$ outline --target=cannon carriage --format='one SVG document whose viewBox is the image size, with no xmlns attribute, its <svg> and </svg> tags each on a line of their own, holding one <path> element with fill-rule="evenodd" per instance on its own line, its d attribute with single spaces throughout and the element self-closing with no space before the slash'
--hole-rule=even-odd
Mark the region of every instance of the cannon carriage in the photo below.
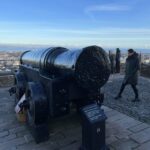
<svg viewBox="0 0 150 150">
<path fill-rule="evenodd" d="M 73 50 L 69 50 L 65 48 L 59 47 L 55 47 L 46 49 L 31 51 L 27 51 L 22 54 L 20 60 L 20 65 L 19 69 L 15 74 L 15 92 L 17 103 L 25 93 L 25 102 L 21 105 L 27 109 L 27 124 L 37 143 L 44 141 L 48 139 L 49 132 L 48 125 L 50 119 L 62 116 L 68 114 L 70 111 L 70 106 L 72 103 L 76 105 L 77 109 L 78 110 L 84 106 L 94 103 L 101 105 L 103 101 L 103 95 L 100 90 L 102 86 L 106 83 L 108 79 L 110 74 L 109 63 L 106 52 L 101 48 L 97 46 L 91 46 L 81 49 Z"/>
</svg>

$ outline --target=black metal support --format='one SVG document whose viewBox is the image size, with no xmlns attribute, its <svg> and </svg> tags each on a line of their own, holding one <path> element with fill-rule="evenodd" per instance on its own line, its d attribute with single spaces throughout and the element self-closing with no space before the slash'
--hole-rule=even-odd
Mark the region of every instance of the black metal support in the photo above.
<svg viewBox="0 0 150 150">
<path fill-rule="evenodd" d="M 8 91 L 10 95 L 11 96 L 16 93 L 16 87 L 14 86 L 15 87 L 11 87 Z"/>
<path fill-rule="evenodd" d="M 35 141 L 37 144 L 41 142 L 45 141 L 49 139 L 49 131 L 48 122 L 46 121 L 42 123 L 37 123 L 33 122 L 33 118 L 31 116 L 29 112 L 27 112 L 27 126 L 35 140 Z"/>
</svg>

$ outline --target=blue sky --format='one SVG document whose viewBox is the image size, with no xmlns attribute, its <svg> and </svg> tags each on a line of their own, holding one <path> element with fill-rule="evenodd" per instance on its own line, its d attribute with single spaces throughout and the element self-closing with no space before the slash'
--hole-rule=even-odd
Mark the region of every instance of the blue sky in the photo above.
<svg viewBox="0 0 150 150">
<path fill-rule="evenodd" d="M 0 44 L 36 44 L 57 45 L 69 47 L 71 46 L 76 47 L 81 47 L 89 45 L 98 45 L 103 47 L 144 48 L 150 48 L 150 5 L 150 0 L 123 0 L 125 1 L 117 0 L 23 0 L 0 0 Z"/>
</svg>

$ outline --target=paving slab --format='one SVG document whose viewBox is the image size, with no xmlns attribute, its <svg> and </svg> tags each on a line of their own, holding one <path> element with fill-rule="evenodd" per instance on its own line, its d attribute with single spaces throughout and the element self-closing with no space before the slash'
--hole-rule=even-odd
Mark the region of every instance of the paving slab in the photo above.
<svg viewBox="0 0 150 150">
<path fill-rule="evenodd" d="M 139 145 L 137 143 L 131 140 L 127 140 L 125 141 L 117 141 L 113 143 L 112 144 L 113 148 L 117 150 L 131 150 L 137 147 Z"/>
<path fill-rule="evenodd" d="M 150 128 L 146 128 L 148 129 L 145 129 L 142 131 L 132 134 L 130 137 L 135 141 L 142 144 L 143 143 L 148 142 L 150 138 Z"/>
<path fill-rule="evenodd" d="M 129 130 L 136 133 L 141 131 L 145 129 L 150 127 L 149 124 L 144 123 L 140 123 L 142 124 L 139 124 L 136 126 L 129 128 Z"/>
<path fill-rule="evenodd" d="M 137 148 L 135 149 L 138 150 L 150 150 L 150 141 L 148 142 L 147 142 L 141 145 Z"/>
</svg>

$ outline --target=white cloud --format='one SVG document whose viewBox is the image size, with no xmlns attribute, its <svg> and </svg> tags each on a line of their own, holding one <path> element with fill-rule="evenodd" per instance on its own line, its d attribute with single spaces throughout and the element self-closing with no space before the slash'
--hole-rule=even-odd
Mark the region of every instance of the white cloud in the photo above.
<svg viewBox="0 0 150 150">
<path fill-rule="evenodd" d="M 86 13 L 94 12 L 99 11 L 127 11 L 132 10 L 130 9 L 132 8 L 127 5 L 119 5 L 113 4 L 110 4 L 106 5 L 95 5 L 87 7 L 85 10 Z"/>
<path fill-rule="evenodd" d="M 150 38 L 150 28 L 103 28 L 87 29 L 81 30 L 83 29 L 67 29 L 63 28 L 59 29 L 55 28 L 46 28 L 40 27 L 42 28 L 34 28 L 22 30 L 20 29 L 4 29 L 6 30 L 0 29 L 0 39 L 2 43 L 6 43 L 35 44 L 47 44 L 65 46 L 74 46 L 78 47 L 81 46 L 94 45 L 98 45 L 104 47 L 131 47 L 140 48 L 144 47 L 149 44 Z M 150 46 L 146 46 L 149 47 L 150 49 Z"/>
<path fill-rule="evenodd" d="M 26 36 L 31 35 L 29 36 L 35 37 L 35 35 L 37 35 L 49 37 L 58 37 L 56 38 L 63 37 L 80 37 L 84 38 L 87 37 L 94 38 L 92 37 L 101 38 L 111 38 L 112 36 L 115 38 L 117 36 L 124 38 L 128 37 L 129 38 L 150 38 L 150 28 L 104 28 L 86 29 L 78 29 L 54 28 L 46 28 L 40 27 L 42 28 L 20 29 L 15 28 L 11 29 L 0 29 L 0 38 L 7 36 Z"/>
<path fill-rule="evenodd" d="M 1 27 L 0 32 L 1 33 L 35 33 L 39 34 L 44 33 L 42 34 L 47 33 L 61 34 L 65 36 L 66 34 L 71 35 L 106 35 L 113 34 L 113 35 L 120 34 L 118 35 L 122 34 L 124 35 L 139 34 L 150 35 L 150 28 L 103 28 L 87 29 L 70 29 L 72 28 L 68 29 L 62 28 L 63 29 L 59 28 L 42 28 L 20 29 L 15 28 L 11 29 L 2 29 Z"/>
<path fill-rule="evenodd" d="M 65 29 L 49 28 L 51 29 L 47 28 L 48 29 L 44 28 L 45 29 L 41 28 L 43 29 L 33 29 L 32 32 L 41 33 L 46 33 L 44 32 L 52 34 L 53 33 L 54 35 L 57 34 L 65 36 L 67 35 L 76 36 L 86 36 L 90 35 L 93 36 L 110 35 L 150 35 L 150 28 L 144 28 L 146 29 L 142 28 L 103 28 L 87 29 Z M 26 30 L 25 32 L 27 32 Z"/>
</svg>

